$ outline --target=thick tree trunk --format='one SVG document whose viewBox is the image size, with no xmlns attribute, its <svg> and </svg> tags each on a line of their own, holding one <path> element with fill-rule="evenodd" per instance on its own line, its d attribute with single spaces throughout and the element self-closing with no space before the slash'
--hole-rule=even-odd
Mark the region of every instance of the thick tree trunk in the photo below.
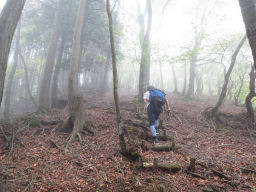
<svg viewBox="0 0 256 192">
<path fill-rule="evenodd" d="M 78 95 L 78 79 L 79 67 L 79 63 L 81 47 L 81 43 L 82 33 L 84 21 L 84 17 L 86 6 L 86 0 L 80 0 L 79 10 L 78 11 L 76 20 L 75 31 L 73 41 L 73 45 L 71 59 L 69 69 L 69 74 L 68 93 L 68 98 L 69 108 L 69 112 L 72 112 L 73 104 L 73 98 Z"/>
<path fill-rule="evenodd" d="M 246 35 L 245 35 L 240 42 L 232 56 L 231 61 L 230 67 L 229 68 L 225 76 L 224 82 L 220 96 L 216 105 L 211 111 L 210 114 L 210 116 L 215 117 L 217 115 L 219 108 L 222 104 L 226 96 L 228 83 L 229 81 L 230 76 L 236 61 L 236 58 L 238 54 L 246 39 Z"/>
<path fill-rule="evenodd" d="M 24 5 L 26 0 L 18 0 L 20 1 L 14 0 L 8 0 L 0 15 L 0 51 L 0 104 L 1 104 L 3 93 L 4 86 L 5 76 L 8 60 L 9 53 L 12 39 L 18 22 L 20 18 Z"/>
<path fill-rule="evenodd" d="M 152 13 L 151 0 L 147 0 L 147 12 L 148 16 L 147 21 L 147 29 L 144 33 L 145 27 L 144 19 L 145 20 L 143 13 L 142 15 L 138 10 L 138 21 L 140 25 L 140 37 L 141 55 L 140 73 L 139 76 L 139 100 L 142 100 L 143 96 L 143 94 L 146 90 L 148 85 L 149 85 L 150 73 L 150 69 L 151 47 L 150 38 L 152 23 Z"/>
<path fill-rule="evenodd" d="M 84 17 L 86 6 L 86 0 L 80 0 L 79 9 L 77 15 L 74 35 L 71 59 L 69 67 L 69 72 L 68 93 L 69 117 L 67 121 L 73 123 L 68 123 L 69 125 L 73 125 L 73 129 L 70 137 L 66 145 L 66 148 L 70 145 L 75 138 L 76 134 L 80 139 L 80 132 L 83 128 L 85 121 L 85 119 L 83 110 L 83 97 L 78 95 L 78 81 L 79 63 L 79 59 L 81 48 L 81 40 L 84 21 Z"/>
<path fill-rule="evenodd" d="M 255 121 L 254 112 L 252 104 L 251 99 L 256 96 L 255 89 L 255 70 L 253 66 L 252 67 L 250 74 L 249 73 L 250 79 L 250 91 L 246 98 L 245 102 L 246 104 L 247 111 L 247 115 L 251 120 L 254 124 Z"/>
<path fill-rule="evenodd" d="M 252 52 L 254 63 L 255 69 L 256 67 L 256 0 L 239 0 L 239 2 L 243 19 L 245 26 L 247 35 Z"/>
<path fill-rule="evenodd" d="M 39 100 L 39 110 L 45 111 L 49 110 L 51 106 L 50 95 L 50 87 L 52 76 L 53 68 L 55 61 L 57 47 L 57 43 L 59 34 L 60 23 L 61 19 L 61 6 L 62 4 L 60 0 L 58 2 L 58 8 L 56 13 L 55 14 L 54 22 L 53 27 L 50 45 L 44 69 L 43 77 L 41 82 Z"/>
<path fill-rule="evenodd" d="M 16 34 L 16 42 L 14 55 L 14 59 L 12 68 L 8 78 L 5 94 L 4 112 L 4 119 L 7 120 L 9 119 L 10 113 L 10 102 L 12 89 L 12 85 L 18 62 L 18 52 L 20 40 L 20 24 L 19 22 L 18 28 Z"/>
</svg>

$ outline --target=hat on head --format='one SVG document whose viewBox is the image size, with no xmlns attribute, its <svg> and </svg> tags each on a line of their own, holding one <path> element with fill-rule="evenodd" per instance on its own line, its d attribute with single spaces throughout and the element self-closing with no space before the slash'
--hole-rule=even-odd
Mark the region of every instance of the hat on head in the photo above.
<svg viewBox="0 0 256 192">
<path fill-rule="evenodd" d="M 150 85 L 147 87 L 147 91 L 151 91 L 151 90 L 155 89 L 155 87 Z"/>
</svg>

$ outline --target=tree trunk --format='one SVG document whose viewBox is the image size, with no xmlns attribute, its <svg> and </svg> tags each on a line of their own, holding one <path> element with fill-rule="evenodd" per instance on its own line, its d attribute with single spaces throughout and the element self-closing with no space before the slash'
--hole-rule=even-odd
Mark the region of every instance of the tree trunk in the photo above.
<svg viewBox="0 0 256 192">
<path fill-rule="evenodd" d="M 110 10 L 110 4 L 109 0 L 107 0 L 106 6 L 109 23 L 110 42 L 111 46 L 112 59 L 113 81 L 113 87 L 114 87 L 113 91 L 115 103 L 116 112 L 117 120 L 118 131 L 119 139 L 119 144 L 121 149 L 121 153 L 127 156 L 128 152 L 125 140 L 124 131 L 122 124 L 121 117 L 119 100 L 118 91 L 118 78 L 116 62 L 116 57 L 114 39 L 113 29 L 112 14 Z"/>
<path fill-rule="evenodd" d="M 52 102 L 51 101 L 52 107 L 55 107 L 57 103 L 58 95 L 58 81 L 59 73 L 61 65 L 65 43 L 65 37 L 62 37 L 60 47 L 59 46 L 59 51 L 56 63 L 54 72 L 53 76 L 52 89 L 51 94 L 52 94 L 51 98 Z"/>
<path fill-rule="evenodd" d="M 227 99 L 231 101 L 232 99 L 232 90 L 234 85 L 234 81 L 233 83 L 232 78 L 230 78 L 230 85 L 227 91 Z"/>
<path fill-rule="evenodd" d="M 183 89 L 182 93 L 184 96 L 186 92 L 187 78 L 187 71 L 186 67 L 187 69 L 187 64 L 185 60 L 184 67 L 184 78 Z"/>
<path fill-rule="evenodd" d="M 58 3 L 58 8 L 56 13 L 55 14 L 54 22 L 53 27 L 50 45 L 44 69 L 43 77 L 41 82 L 39 100 L 39 110 L 45 111 L 49 110 L 51 106 L 50 101 L 50 87 L 52 75 L 53 68 L 55 61 L 57 47 L 57 43 L 59 34 L 60 23 L 61 19 L 61 7 L 62 5 L 61 0 L 59 0 Z"/>
<path fill-rule="evenodd" d="M 174 89 L 174 93 L 178 93 L 177 79 L 175 69 L 173 65 L 171 65 L 173 77 Z"/>
<path fill-rule="evenodd" d="M 16 34 L 16 42 L 14 55 L 14 59 L 12 68 L 10 74 L 8 78 L 5 94 L 4 112 L 4 119 L 7 120 L 9 119 L 10 113 L 10 102 L 12 89 L 12 85 L 18 62 L 18 52 L 20 40 L 20 26 L 21 24 L 19 22 L 18 27 Z"/>
<path fill-rule="evenodd" d="M 144 19 L 145 20 L 143 13 L 142 15 L 138 10 L 138 21 L 140 25 L 140 37 L 141 55 L 140 73 L 139 76 L 139 100 L 142 100 L 143 96 L 143 94 L 146 90 L 148 85 L 149 85 L 150 73 L 150 61 L 151 47 L 150 38 L 152 23 L 152 13 L 151 0 L 147 0 L 147 12 L 148 16 L 147 21 L 147 29 L 144 33 L 145 27 Z"/>
<path fill-rule="evenodd" d="M 196 93 L 198 96 L 202 96 L 203 92 L 203 85 L 202 76 L 203 75 L 199 74 L 199 71 L 196 76 L 196 84 L 197 86 Z"/>
<path fill-rule="evenodd" d="M 14 0 L 8 0 L 2 11 L 0 15 L 0 40 L 1 44 L 0 49 L 0 104 L 1 104 L 3 93 L 5 77 L 6 70 L 7 66 L 11 43 L 17 24 L 19 20 L 26 0 L 18 0 L 20 1 Z"/>
<path fill-rule="evenodd" d="M 83 97 L 78 95 L 78 81 L 79 63 L 79 59 L 81 48 L 81 40 L 84 21 L 84 17 L 86 6 L 86 0 L 80 0 L 79 9 L 77 15 L 75 27 L 75 31 L 73 41 L 72 53 L 69 68 L 69 72 L 68 93 L 69 117 L 67 121 L 73 123 L 68 123 L 69 125 L 73 125 L 73 129 L 70 137 L 66 145 L 66 148 L 71 144 L 74 139 L 76 135 L 80 138 L 79 134 L 80 132 L 83 128 L 85 121 L 85 119 L 83 110 Z"/>
<path fill-rule="evenodd" d="M 188 88 L 187 97 L 191 97 L 194 93 L 195 77 L 195 65 L 196 59 L 195 61 L 196 57 L 194 55 L 190 62 L 190 71 L 189 76 L 190 74 L 189 79 L 189 83 Z"/>
<path fill-rule="evenodd" d="M 210 116 L 215 117 L 217 115 L 219 108 L 222 104 L 226 96 L 228 83 L 229 81 L 230 76 L 236 61 L 236 58 L 238 54 L 246 39 L 246 35 L 245 35 L 240 42 L 232 56 L 231 61 L 230 67 L 229 68 L 225 76 L 224 82 L 220 96 L 216 105 L 211 111 L 210 114 Z"/>
<path fill-rule="evenodd" d="M 30 83 L 28 76 L 28 72 L 27 65 L 23 56 L 20 49 L 19 50 L 19 54 L 24 67 L 25 77 L 25 86 L 24 84 L 27 93 L 31 101 L 35 107 L 36 108 L 38 107 L 32 95 L 31 88 L 30 90 L 30 85 L 29 81 Z"/>
<path fill-rule="evenodd" d="M 162 67 L 162 63 L 161 62 L 159 63 L 160 75 L 161 89 L 164 90 L 164 86 L 163 77 Z"/>
<path fill-rule="evenodd" d="M 251 99 L 256 96 L 255 89 L 255 71 L 253 66 L 252 65 L 251 72 L 249 73 L 250 79 L 250 91 L 246 98 L 245 102 L 246 104 L 247 111 L 247 115 L 251 120 L 254 124 L 255 120 L 253 106 L 252 107 Z"/>
<path fill-rule="evenodd" d="M 256 0 L 239 0 L 239 2 L 243 19 L 245 26 L 247 35 L 252 52 L 253 57 L 254 61 L 254 65 L 256 68 L 256 7 L 255 9 L 256 4 Z"/>
<path fill-rule="evenodd" d="M 104 70 L 103 77 L 101 83 L 100 93 L 103 95 L 105 94 L 107 89 L 108 89 L 108 85 L 107 83 L 109 71 L 110 65 L 110 51 L 108 51 L 107 56 L 106 64 L 104 66 Z"/>
<path fill-rule="evenodd" d="M 73 99 L 75 95 L 78 95 L 78 79 L 79 67 L 79 63 L 81 47 L 81 43 L 82 33 L 84 21 L 84 17 L 86 6 L 86 0 L 80 0 L 79 10 L 77 14 L 75 29 L 75 31 L 73 41 L 73 45 L 71 59 L 69 69 L 69 77 L 68 90 L 68 94 L 69 112 L 71 112 L 72 111 Z"/>
<path fill-rule="evenodd" d="M 241 94 L 242 89 L 244 84 L 244 77 L 240 76 L 239 78 L 241 83 L 240 84 L 238 91 L 235 95 L 234 98 L 236 107 L 237 106 L 239 105 L 239 98 Z"/>
<path fill-rule="evenodd" d="M 195 42 L 192 55 L 191 54 L 190 63 L 190 71 L 189 82 L 187 96 L 188 98 L 192 96 L 193 95 L 194 95 L 195 80 L 196 76 L 196 64 L 198 55 L 198 51 L 201 45 L 202 39 L 200 35 L 200 33 L 196 33 Z"/>
</svg>

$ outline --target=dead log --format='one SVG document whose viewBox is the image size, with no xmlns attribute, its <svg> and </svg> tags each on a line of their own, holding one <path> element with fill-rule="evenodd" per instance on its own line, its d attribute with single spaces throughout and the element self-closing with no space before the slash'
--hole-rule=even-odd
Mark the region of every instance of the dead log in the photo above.
<svg viewBox="0 0 256 192">
<path fill-rule="evenodd" d="M 168 144 L 170 145 L 160 145 L 146 146 L 147 151 L 148 150 L 157 151 L 169 151 L 179 149 L 182 147 L 179 145 L 175 146 L 175 144 L 173 147 L 173 144 Z"/>
<path fill-rule="evenodd" d="M 211 189 L 207 189 L 209 188 L 205 189 L 202 189 L 203 192 L 215 192 Z"/>
<path fill-rule="evenodd" d="M 177 171 L 181 170 L 182 166 L 178 164 L 172 164 L 162 163 L 158 163 L 157 160 L 154 160 L 154 163 L 148 163 L 144 162 L 142 166 L 144 168 L 159 169 L 164 171 L 173 172 L 179 172 Z"/>
</svg>

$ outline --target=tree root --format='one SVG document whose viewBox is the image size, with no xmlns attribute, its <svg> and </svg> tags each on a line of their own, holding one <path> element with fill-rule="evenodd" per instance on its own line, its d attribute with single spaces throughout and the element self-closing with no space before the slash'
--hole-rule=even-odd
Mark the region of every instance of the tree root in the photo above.
<svg viewBox="0 0 256 192">
<path fill-rule="evenodd" d="M 71 144 L 74 140 L 77 135 L 81 143 L 82 140 L 80 134 L 85 124 L 85 115 L 83 107 L 83 97 L 81 96 L 74 96 L 73 102 L 72 105 L 72 111 L 70 111 L 70 116 L 66 119 L 61 127 L 61 130 L 67 130 L 72 129 L 72 133 L 71 133 L 69 138 L 65 146 L 65 151 Z"/>
</svg>

